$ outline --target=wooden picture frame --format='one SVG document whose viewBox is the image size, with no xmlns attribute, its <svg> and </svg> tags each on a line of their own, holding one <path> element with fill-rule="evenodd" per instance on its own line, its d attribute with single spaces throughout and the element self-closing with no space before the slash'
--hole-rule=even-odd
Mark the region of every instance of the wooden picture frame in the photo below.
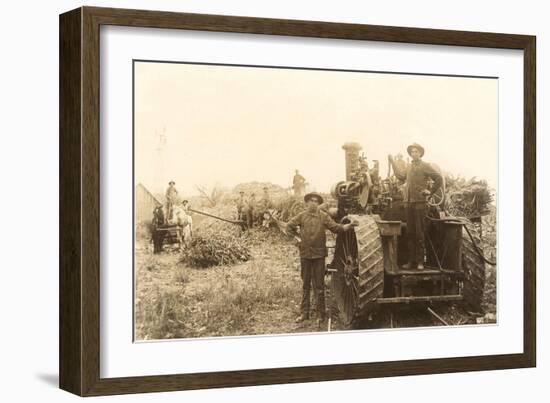
<svg viewBox="0 0 550 403">
<path fill-rule="evenodd" d="M 536 88 L 536 41 L 534 36 L 320 22 L 101 8 L 83 7 L 60 15 L 60 295 L 60 388 L 82 396 L 101 395 L 319 381 L 531 367 L 536 366 L 536 297 L 535 278 L 536 256 L 536 142 L 535 138 Z M 142 27 L 343 39 L 523 50 L 524 72 L 524 126 L 523 130 L 524 150 L 524 231 L 523 258 L 524 296 L 523 353 L 498 355 L 298 367 L 115 378 L 100 378 L 100 278 L 99 273 L 100 223 L 100 157 L 99 134 L 100 88 L 99 79 L 100 29 L 102 25 Z"/>
</svg>

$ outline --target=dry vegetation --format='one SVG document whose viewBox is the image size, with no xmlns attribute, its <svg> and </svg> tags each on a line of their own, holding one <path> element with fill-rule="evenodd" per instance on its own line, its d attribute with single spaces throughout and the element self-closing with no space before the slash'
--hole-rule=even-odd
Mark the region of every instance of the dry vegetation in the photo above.
<svg viewBox="0 0 550 403">
<path fill-rule="evenodd" d="M 497 266 L 486 264 L 486 276 L 485 295 L 483 301 L 483 310 L 486 315 L 484 321 L 487 322 L 496 322 L 497 304 L 496 298 L 497 294 Z M 492 207 L 490 213 L 482 218 L 483 229 L 482 238 L 482 245 L 485 257 L 490 261 L 496 263 L 497 259 L 496 246 L 497 239 L 496 226 L 496 209 Z"/>
<path fill-rule="evenodd" d="M 200 268 L 205 268 L 222 265 L 232 265 L 241 262 L 247 262 L 251 257 L 250 250 L 245 241 L 242 237 L 236 237 L 232 235 L 208 229 L 199 232 L 192 240 L 189 246 L 182 251 L 181 261 L 191 267 Z"/>
<path fill-rule="evenodd" d="M 204 269 L 191 267 L 182 261 L 179 253 L 174 251 L 152 256 L 145 245 L 138 249 L 136 255 L 137 282 L 136 305 L 136 339 L 141 340 L 175 338 L 247 335 L 304 332 L 317 331 L 315 321 L 298 324 L 294 322 L 298 314 L 298 306 L 301 296 L 301 285 L 298 256 L 295 245 L 275 230 L 255 229 L 243 235 L 241 242 L 251 250 L 251 260 L 230 265 L 225 264 Z M 233 232 L 235 228 L 227 224 L 226 231 Z"/>
<path fill-rule="evenodd" d="M 448 212 L 453 215 L 465 217 L 479 216 L 489 214 L 491 209 L 491 204 L 494 200 L 493 194 L 486 181 L 478 179 L 474 177 L 468 180 L 459 176 L 455 177 L 449 174 L 445 176 L 446 194 L 446 203 L 445 207 Z"/>
<path fill-rule="evenodd" d="M 136 252 L 136 297 L 135 301 L 136 335 L 137 340 L 293 333 L 318 331 L 315 320 L 298 324 L 294 321 L 298 314 L 301 295 L 300 265 L 297 249 L 293 242 L 275 228 L 257 228 L 243 232 L 241 227 L 194 214 L 194 238 L 192 247 L 182 253 L 174 248 L 165 247 L 165 252 L 159 255 L 152 255 L 148 237 L 138 237 Z M 491 323 L 496 321 L 496 268 L 487 265 L 486 293 L 483 303 L 485 316 L 473 315 L 454 305 L 440 306 L 436 309 L 443 319 L 453 325 L 481 322 Z M 405 307 L 391 315 L 383 310 L 371 322 L 359 324 L 365 327 L 405 327 L 441 325 L 427 310 Z M 240 189 L 260 193 L 264 183 L 252 183 L 224 192 L 214 206 L 205 197 L 190 201 L 202 210 L 227 218 L 235 219 L 234 201 Z M 488 260 L 496 260 L 496 217 L 494 208 L 483 219 L 483 248 Z M 284 188 L 272 187 L 270 193 L 275 195 L 274 202 L 282 215 L 289 216 L 292 209 L 300 207 Z M 333 330 L 342 328 L 333 309 Z"/>
</svg>

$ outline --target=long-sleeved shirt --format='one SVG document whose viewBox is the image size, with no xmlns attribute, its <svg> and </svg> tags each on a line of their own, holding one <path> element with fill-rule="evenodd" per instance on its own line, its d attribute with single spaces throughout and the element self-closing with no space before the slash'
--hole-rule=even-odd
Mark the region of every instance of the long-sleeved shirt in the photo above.
<svg viewBox="0 0 550 403">
<path fill-rule="evenodd" d="M 423 202 L 427 199 L 422 193 L 422 191 L 427 189 L 427 182 L 428 178 L 432 179 L 434 183 L 431 189 L 432 194 L 436 192 L 442 185 L 443 180 L 441 174 L 434 169 L 430 164 L 420 160 L 415 161 L 413 160 L 407 169 L 406 174 L 394 170 L 395 175 L 400 179 L 406 181 L 406 188 L 404 198 L 404 202 Z"/>
<path fill-rule="evenodd" d="M 167 188 L 166 193 L 166 199 L 171 202 L 173 202 L 176 198 L 178 194 L 178 192 L 175 187 L 171 186 Z"/>
<path fill-rule="evenodd" d="M 323 258 L 327 256 L 326 239 L 326 228 L 335 233 L 344 232 L 344 226 L 333 221 L 330 216 L 322 211 L 312 213 L 306 210 L 293 217 L 287 224 L 287 233 L 296 234 L 296 230 L 299 225 L 300 229 L 300 236 L 301 240 L 299 248 L 300 252 L 300 257 L 304 259 L 310 259 Z"/>
<path fill-rule="evenodd" d="M 247 201 L 244 197 L 239 197 L 239 199 L 237 199 L 237 209 L 240 211 L 246 205 Z"/>
</svg>

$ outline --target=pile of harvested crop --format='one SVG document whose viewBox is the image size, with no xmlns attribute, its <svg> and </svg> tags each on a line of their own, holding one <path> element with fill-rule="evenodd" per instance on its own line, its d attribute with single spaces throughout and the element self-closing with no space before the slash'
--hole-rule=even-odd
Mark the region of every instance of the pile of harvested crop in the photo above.
<svg viewBox="0 0 550 403">
<path fill-rule="evenodd" d="M 204 268 L 221 265 L 229 265 L 250 260 L 251 254 L 244 238 L 235 236 L 231 231 L 214 231 L 210 229 L 206 229 L 197 233 L 192 240 L 189 246 L 182 251 L 182 262 L 192 267 Z"/>
<path fill-rule="evenodd" d="M 306 209 L 306 205 L 302 196 L 288 196 L 274 201 L 274 209 L 277 210 L 279 219 L 286 222 L 287 221 L 294 216 L 298 214 Z M 330 195 L 326 194 L 321 194 L 324 199 L 324 204 L 320 208 L 326 212 L 330 207 L 336 207 L 336 201 Z"/>
<path fill-rule="evenodd" d="M 305 203 L 302 197 L 291 196 L 287 196 L 279 199 L 274 202 L 274 208 L 277 210 L 279 218 L 284 221 L 287 221 L 295 215 L 306 209 L 305 208 Z"/>
<path fill-rule="evenodd" d="M 455 216 L 471 217 L 487 215 L 490 211 L 490 206 L 494 199 L 493 194 L 486 181 L 482 180 L 477 180 L 475 177 L 468 180 L 461 177 L 454 177 L 449 175 L 445 178 L 446 184 L 446 210 L 451 214 Z"/>
</svg>

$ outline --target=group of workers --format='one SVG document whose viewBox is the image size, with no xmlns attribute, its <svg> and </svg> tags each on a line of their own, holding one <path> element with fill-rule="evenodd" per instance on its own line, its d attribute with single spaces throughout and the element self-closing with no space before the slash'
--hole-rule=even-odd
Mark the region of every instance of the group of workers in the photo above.
<svg viewBox="0 0 550 403">
<path fill-rule="evenodd" d="M 170 181 L 167 189 L 165 193 L 166 206 L 165 207 L 166 217 L 167 223 L 178 219 L 178 215 L 182 213 L 182 212 L 188 215 L 188 211 L 189 205 L 188 200 L 180 200 L 174 181 Z"/>
<path fill-rule="evenodd" d="M 261 225 L 264 221 L 264 216 L 269 210 L 273 208 L 273 204 L 270 196 L 268 187 L 263 187 L 263 193 L 259 200 L 256 197 L 255 193 L 251 193 L 248 197 L 244 191 L 240 191 L 239 194 L 236 205 L 237 209 L 237 219 L 245 223 L 246 228 L 251 228 L 257 225 Z"/>
<path fill-rule="evenodd" d="M 152 238 L 154 249 L 154 253 L 161 253 L 163 240 L 166 234 L 158 228 L 176 225 L 177 227 L 178 240 L 180 245 L 189 244 L 192 234 L 192 218 L 189 212 L 189 205 L 188 200 L 180 200 L 174 181 L 170 181 L 165 194 L 165 205 L 160 204 L 154 209 L 152 222 L 154 230 Z"/>
<path fill-rule="evenodd" d="M 164 211 L 165 215 L 165 224 L 176 224 L 181 221 L 184 217 L 189 215 L 189 202 L 185 199 L 181 200 L 175 187 L 175 181 L 170 181 L 167 189 L 165 193 L 165 206 L 158 206 Z"/>
<path fill-rule="evenodd" d="M 266 225 L 269 219 L 269 213 L 274 207 L 270 196 L 268 187 L 263 187 L 263 192 L 260 198 L 257 199 L 256 194 L 252 192 L 248 196 L 244 191 L 240 191 L 236 204 L 237 208 L 237 219 L 243 221 L 248 229 L 258 225 Z M 296 168 L 293 178 L 291 190 L 292 189 L 294 196 L 303 197 L 305 193 L 307 183 L 305 179 Z"/>
</svg>

